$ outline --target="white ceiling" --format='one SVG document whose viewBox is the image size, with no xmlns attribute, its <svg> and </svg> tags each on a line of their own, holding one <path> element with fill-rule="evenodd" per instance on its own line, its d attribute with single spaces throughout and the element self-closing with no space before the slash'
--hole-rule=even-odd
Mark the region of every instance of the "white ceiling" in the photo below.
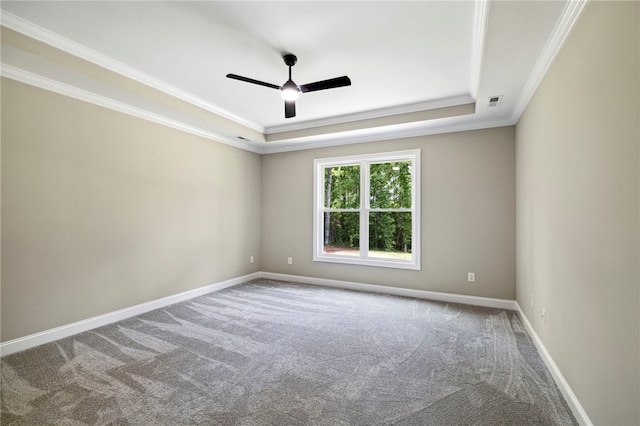
<svg viewBox="0 0 640 426">
<path fill-rule="evenodd" d="M 475 114 L 405 123 L 353 132 L 317 131 L 313 137 L 281 138 L 282 150 L 294 143 L 340 143 L 340 138 L 351 141 L 514 124 L 582 9 L 584 2 L 556 1 L 418 1 L 242 2 L 232 1 L 128 2 L 62 2 L 2 1 L 3 25 L 118 71 L 265 134 L 314 128 L 319 126 L 476 102 Z M 285 120 L 283 102 L 278 91 L 225 78 L 229 72 L 280 85 L 289 77 L 281 56 L 286 52 L 298 55 L 298 63 L 293 69 L 293 78 L 298 85 L 348 74 L 353 86 L 302 94 L 297 103 L 297 117 Z M 15 52 L 3 48 L 3 63 L 35 73 L 38 68 L 18 59 Z M 503 94 L 501 106 L 488 108 L 487 97 Z M 265 141 L 252 142 L 253 150 L 266 151 Z M 73 78 L 66 78 L 65 84 L 74 85 Z M 101 96 L 117 98 L 103 90 Z M 165 117 L 171 112 L 155 110 Z"/>
</svg>

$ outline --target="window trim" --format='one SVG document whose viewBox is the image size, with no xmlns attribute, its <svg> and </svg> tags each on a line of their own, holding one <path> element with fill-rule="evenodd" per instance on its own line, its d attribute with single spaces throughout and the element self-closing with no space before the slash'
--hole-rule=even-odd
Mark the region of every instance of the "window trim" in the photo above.
<svg viewBox="0 0 640 426">
<path fill-rule="evenodd" d="M 421 270 L 421 258 L 420 253 L 421 239 L 420 224 L 421 220 L 420 161 L 420 149 L 337 157 L 314 159 L 313 206 L 313 261 L 346 264 L 416 270 Z M 368 257 L 369 245 L 369 235 L 368 218 L 370 212 L 379 210 L 370 208 L 369 164 L 389 162 L 393 161 L 412 161 L 412 209 L 392 209 L 388 211 L 408 211 L 412 213 L 412 260 L 374 258 Z M 360 165 L 360 207 L 352 210 L 360 213 L 360 256 L 328 254 L 323 252 L 324 240 L 324 169 L 328 166 L 344 166 L 347 165 Z M 338 211 L 346 211 L 346 208 Z"/>
</svg>

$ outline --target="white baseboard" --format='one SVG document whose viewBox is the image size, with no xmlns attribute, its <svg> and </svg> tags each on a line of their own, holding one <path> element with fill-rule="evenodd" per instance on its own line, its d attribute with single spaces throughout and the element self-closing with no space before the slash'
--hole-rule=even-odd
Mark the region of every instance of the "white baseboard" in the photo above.
<svg viewBox="0 0 640 426">
<path fill-rule="evenodd" d="M 221 290 L 248 281 L 259 278 L 287 281 L 347 289 L 380 293 L 431 300 L 513 310 L 516 309 L 515 301 L 509 300 L 428 291 L 333 280 L 301 276 L 263 272 L 258 272 L 220 282 L 119 310 L 40 332 L 5 342 L 0 344 L 0 356 L 5 356 L 102 326 L 186 300 L 208 293 Z"/>
<path fill-rule="evenodd" d="M 133 306 L 51 329 L 5 342 L 0 344 L 0 356 L 5 356 L 60 339 L 144 313 L 209 293 L 240 284 L 260 277 L 260 273 L 253 273 L 180 293 Z"/>
<path fill-rule="evenodd" d="M 416 298 L 494 308 L 516 310 L 528 333 L 531 337 L 540 355 L 555 381 L 558 387 L 579 424 L 583 426 L 594 426 L 586 413 L 532 326 L 515 300 L 510 300 L 436 292 L 393 287 L 309 277 L 265 272 L 260 272 L 260 278 L 340 288 L 388 294 Z"/>
<path fill-rule="evenodd" d="M 284 274 L 261 272 L 259 277 L 269 279 L 294 282 L 353 290 L 388 294 L 407 297 L 471 305 L 511 310 L 516 310 L 516 304 L 514 300 L 501 299 L 457 294 L 436 292 L 377 285 L 317 278 Z"/>
<path fill-rule="evenodd" d="M 528 333 L 532 339 L 540 355 L 552 376 L 578 423 L 583 426 L 594 426 L 574 393 L 560 371 L 537 334 L 535 330 L 516 301 L 516 310 Z"/>
<path fill-rule="evenodd" d="M 512 310 L 517 312 L 551 374 L 577 420 L 583 426 L 594 426 L 588 416 L 515 299 L 511 300 L 445 293 L 343 281 L 265 272 L 257 272 L 202 287 L 91 318 L 5 342 L 0 344 L 0 356 L 5 356 L 115 322 L 212 292 L 217 291 L 255 279 L 261 278 L 361 291 L 380 293 L 438 301 Z"/>
</svg>

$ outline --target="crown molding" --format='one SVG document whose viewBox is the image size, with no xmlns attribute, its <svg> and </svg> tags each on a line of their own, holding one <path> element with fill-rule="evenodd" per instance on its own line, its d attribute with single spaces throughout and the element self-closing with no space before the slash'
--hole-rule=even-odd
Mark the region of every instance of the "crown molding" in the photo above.
<svg viewBox="0 0 640 426">
<path fill-rule="evenodd" d="M 215 114 L 262 133 L 266 130 L 261 126 L 222 109 L 201 98 L 158 79 L 73 41 L 10 13 L 3 11 L 0 17 L 0 24 L 5 27 L 87 61 L 95 64 L 162 92 L 201 108 Z"/>
<path fill-rule="evenodd" d="M 154 110 L 152 106 L 136 106 L 113 98 L 107 93 L 99 94 L 87 89 L 74 86 L 72 82 L 63 82 L 20 68 L 2 63 L 0 74 L 4 77 L 149 121 L 214 141 L 259 154 L 266 154 L 405 138 L 513 125 L 514 121 L 505 118 L 483 119 L 475 114 L 467 116 L 436 119 L 342 132 L 329 133 L 313 136 L 294 138 L 273 142 L 243 141 L 186 121 L 182 118 Z M 8 13 L 3 13 L 0 22 L 5 27 L 151 87 L 222 116 L 225 114 L 204 101 L 165 83 L 74 42 Z M 265 132 L 276 133 L 284 131 L 305 129 L 311 127 L 336 124 L 460 105 L 474 101 L 470 93 L 441 99 L 384 108 L 324 119 L 268 128 Z M 482 5 L 476 8 L 476 49 L 482 49 L 488 7 L 487 0 L 481 0 Z M 229 119 L 263 133 L 259 125 L 250 126 L 235 117 L 225 116 Z M 476 76 L 480 77 L 479 70 L 481 63 L 481 56 L 476 63 Z"/>
<path fill-rule="evenodd" d="M 472 50 L 470 72 L 470 82 L 469 93 L 474 100 L 477 99 L 477 95 L 481 78 L 482 67 L 483 61 L 483 57 L 490 6 L 488 0 L 477 0 L 475 4 L 475 9 L 472 44 Z"/>
<path fill-rule="evenodd" d="M 7 78 L 89 103 L 103 107 L 165 126 L 221 143 L 256 153 L 262 153 L 261 148 L 187 124 L 181 121 L 170 118 L 118 101 L 75 87 L 2 63 L 0 70 L 0 76 Z"/>
<path fill-rule="evenodd" d="M 266 135 L 294 131 L 303 130 L 311 128 L 334 125 L 358 121 L 423 111 L 460 105 L 475 102 L 469 94 L 463 94 L 445 98 L 409 104 L 393 106 L 337 116 L 282 125 L 268 127 L 264 130 Z"/>
<path fill-rule="evenodd" d="M 243 141 L 197 124 L 187 122 L 182 118 L 147 107 L 134 106 L 114 99 L 107 93 L 98 94 L 84 89 L 18 68 L 2 64 L 2 76 L 147 120 L 258 154 L 264 154 L 403 138 L 512 125 L 518 121 L 556 55 L 586 6 L 589 0 L 569 0 L 560 18 L 539 57 L 511 113 L 504 117 L 488 119 L 477 114 L 386 126 L 354 131 L 338 131 L 313 136 L 297 137 L 275 142 Z M 477 0 L 475 8 L 469 88 L 469 93 L 431 101 L 388 107 L 340 116 L 264 128 L 227 112 L 204 100 L 77 43 L 9 13 L 3 12 L 0 17 L 0 23 L 10 29 L 167 94 L 264 134 L 271 134 L 383 117 L 459 105 L 475 101 L 480 81 L 484 47 L 489 17 L 490 0 Z"/>
<path fill-rule="evenodd" d="M 345 145 L 392 140 L 474 130 L 511 126 L 515 124 L 509 117 L 482 120 L 472 116 L 457 116 L 446 118 L 436 119 L 423 122 L 382 127 L 366 131 L 354 131 L 325 135 L 314 136 L 275 142 L 267 142 L 262 149 L 262 154 L 269 154 Z"/>
<path fill-rule="evenodd" d="M 89 103 L 103 107 L 191 134 L 258 154 L 268 154 L 328 147 L 431 135 L 514 125 L 508 118 L 488 120 L 479 120 L 470 118 L 474 116 L 460 116 L 430 120 L 424 122 L 395 125 L 372 129 L 360 130 L 293 139 L 277 142 L 245 142 L 206 130 L 159 114 L 82 89 L 35 74 L 7 64 L 0 66 L 0 76 Z"/>
<path fill-rule="evenodd" d="M 566 5 L 562 15 L 549 39 L 546 44 L 523 89 L 513 109 L 511 118 L 514 123 L 518 121 L 536 91 L 538 87 L 571 31 L 575 25 L 589 1 L 590 0 L 569 0 Z"/>
</svg>

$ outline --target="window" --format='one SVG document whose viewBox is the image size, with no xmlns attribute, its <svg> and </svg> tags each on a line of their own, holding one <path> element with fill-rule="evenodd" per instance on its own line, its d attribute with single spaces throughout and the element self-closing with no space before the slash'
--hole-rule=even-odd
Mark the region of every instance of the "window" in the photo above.
<svg viewBox="0 0 640 426">
<path fill-rule="evenodd" d="M 420 210 L 419 190 L 420 150 L 407 151 L 314 160 L 314 261 L 354 264 L 420 270 Z"/>
</svg>

